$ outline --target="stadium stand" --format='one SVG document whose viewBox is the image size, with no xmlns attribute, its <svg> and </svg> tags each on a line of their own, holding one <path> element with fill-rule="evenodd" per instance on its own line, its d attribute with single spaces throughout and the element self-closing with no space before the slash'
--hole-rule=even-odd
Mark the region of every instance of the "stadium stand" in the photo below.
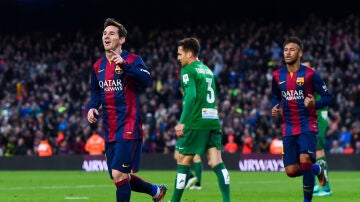
<svg viewBox="0 0 360 202">
<path fill-rule="evenodd" d="M 253 140 L 253 152 L 269 153 L 268 146 L 264 150 L 262 145 L 269 145 L 272 140 L 280 134 L 280 119 L 272 118 L 270 113 L 271 74 L 274 69 L 282 64 L 282 42 L 284 37 L 296 33 L 305 41 L 305 56 L 314 58 L 316 68 L 324 79 L 334 98 L 329 110 L 330 126 L 327 135 L 326 151 L 330 151 L 333 140 L 339 140 L 342 128 L 346 128 L 351 135 L 350 145 L 356 154 L 360 152 L 360 59 L 359 16 L 350 14 L 344 17 L 328 18 L 311 15 L 305 20 L 294 25 L 274 19 L 266 19 L 239 20 L 239 22 L 213 23 L 179 24 L 175 27 L 152 27 L 130 24 L 126 49 L 139 53 L 150 68 L 154 83 L 141 97 L 142 116 L 144 123 L 144 153 L 173 153 L 176 140 L 174 129 L 181 111 L 181 96 L 178 83 L 179 65 L 176 59 L 176 45 L 178 40 L 186 36 L 194 35 L 200 38 L 202 44 L 200 58 L 213 69 L 216 76 L 218 91 L 218 103 L 223 131 L 223 144 L 227 143 L 228 135 L 232 135 L 241 149 L 245 129 Z M 35 150 L 42 139 L 48 139 L 53 148 L 54 155 L 66 154 L 71 155 L 84 154 L 84 144 L 93 132 L 100 133 L 101 124 L 90 126 L 86 120 L 87 106 L 89 99 L 89 75 L 93 62 L 103 54 L 100 41 L 102 27 L 92 28 L 88 30 L 79 29 L 75 31 L 57 30 L 52 29 L 46 32 L 28 31 L 19 31 L 17 27 L 14 34 L 7 30 L 0 32 L 0 80 L 1 84 L 0 97 L 0 156 L 27 155 L 36 155 Z M 66 149 L 56 142 L 60 131 L 64 136 L 62 141 L 67 142 Z M 6 28 L 10 24 L 1 22 Z M 17 143 L 22 139 L 24 143 Z"/>
</svg>

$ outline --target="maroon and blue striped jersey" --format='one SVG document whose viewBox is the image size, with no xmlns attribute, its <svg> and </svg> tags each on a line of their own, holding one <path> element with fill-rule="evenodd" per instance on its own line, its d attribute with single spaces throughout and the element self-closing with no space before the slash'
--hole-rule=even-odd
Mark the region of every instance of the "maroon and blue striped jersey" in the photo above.
<svg viewBox="0 0 360 202">
<path fill-rule="evenodd" d="M 146 87 L 151 86 L 152 82 L 152 79 L 147 67 L 140 56 L 122 50 L 121 56 L 125 61 L 120 66 L 108 60 L 105 56 L 99 59 L 93 66 L 91 78 L 91 99 L 88 108 L 98 108 L 102 107 L 103 119 L 103 125 L 105 140 L 107 142 L 121 141 L 125 139 L 142 139 L 143 135 L 142 130 L 142 124 L 140 116 L 139 96 Z"/>
<path fill-rule="evenodd" d="M 297 135 L 309 132 L 318 132 L 318 126 L 316 109 L 323 108 L 329 105 L 332 99 L 324 81 L 321 78 L 318 72 L 305 66 L 301 65 L 297 71 L 291 74 L 285 66 L 278 69 L 273 72 L 272 89 L 272 108 L 278 103 L 282 109 L 282 117 L 283 121 L 282 132 L 282 136 Z M 321 95 L 321 99 L 315 101 L 315 108 L 305 106 L 304 103 L 305 98 L 310 94 L 315 96 L 315 92 Z"/>
</svg>

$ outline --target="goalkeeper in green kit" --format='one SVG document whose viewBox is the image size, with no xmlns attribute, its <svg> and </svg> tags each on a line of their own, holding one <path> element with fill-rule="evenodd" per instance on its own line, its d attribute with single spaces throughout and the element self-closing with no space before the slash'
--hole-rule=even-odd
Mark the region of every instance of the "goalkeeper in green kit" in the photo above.
<svg viewBox="0 0 360 202">
<path fill-rule="evenodd" d="M 325 108 L 319 109 L 317 110 L 318 122 L 318 127 L 319 131 L 318 132 L 317 145 L 316 158 L 316 162 L 319 164 L 324 164 L 325 169 L 324 173 L 328 179 L 326 183 L 322 187 L 318 184 L 316 180 L 315 181 L 313 196 L 331 196 L 332 194 L 330 187 L 328 175 L 328 168 L 324 150 L 325 146 L 325 139 L 328 126 L 328 109 L 326 106 Z M 302 59 L 302 64 L 311 68 L 314 68 L 312 62 L 312 60 L 307 58 Z M 319 100 L 321 98 L 319 94 L 315 94 L 315 100 Z"/>
<path fill-rule="evenodd" d="M 177 58 L 181 64 L 180 82 L 183 93 L 183 109 L 179 123 L 175 127 L 176 134 L 178 138 L 176 149 L 179 153 L 177 160 L 177 172 L 175 180 L 174 191 L 170 202 L 179 202 L 186 186 L 186 182 L 191 164 L 195 154 L 206 154 L 209 165 L 216 175 L 222 196 L 222 202 L 230 202 L 230 177 L 225 165 L 222 160 L 221 154 L 222 146 L 222 134 L 216 104 L 216 90 L 214 76 L 211 70 L 205 64 L 198 60 L 198 56 L 200 49 L 200 44 L 197 38 L 191 37 L 179 41 L 178 45 Z"/>
</svg>

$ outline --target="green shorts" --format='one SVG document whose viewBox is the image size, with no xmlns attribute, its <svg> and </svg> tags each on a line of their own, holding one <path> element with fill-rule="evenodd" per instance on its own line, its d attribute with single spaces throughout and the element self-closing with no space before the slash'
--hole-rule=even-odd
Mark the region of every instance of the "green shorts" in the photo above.
<svg viewBox="0 0 360 202">
<path fill-rule="evenodd" d="M 326 123 L 320 123 L 319 121 L 318 127 L 318 131 L 317 146 L 317 150 L 321 150 L 325 148 L 325 141 L 326 135 L 328 124 Z"/>
<path fill-rule="evenodd" d="M 178 138 L 176 146 L 176 150 L 178 150 L 180 154 L 188 155 L 203 154 L 210 148 L 216 147 L 217 149 L 222 150 L 222 134 L 221 130 L 195 130 L 185 129 L 184 132 L 184 136 L 180 138 Z"/>
</svg>

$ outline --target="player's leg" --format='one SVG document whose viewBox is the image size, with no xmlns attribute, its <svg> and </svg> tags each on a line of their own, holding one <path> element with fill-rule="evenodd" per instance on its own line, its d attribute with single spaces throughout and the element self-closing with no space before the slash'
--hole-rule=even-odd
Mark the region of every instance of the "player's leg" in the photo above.
<svg viewBox="0 0 360 202">
<path fill-rule="evenodd" d="M 190 187 L 190 189 L 201 190 L 202 186 L 201 188 L 201 183 L 202 175 L 203 165 L 201 159 L 201 155 L 197 154 L 194 156 L 193 163 L 194 168 L 196 179 L 197 177 L 197 181 L 194 186 Z"/>
<path fill-rule="evenodd" d="M 116 187 L 116 201 L 119 202 L 126 202 L 130 201 L 131 191 L 131 189 L 129 181 L 129 174 L 113 169 L 112 170 L 112 174 L 114 183 Z"/>
<path fill-rule="evenodd" d="M 197 182 L 197 179 L 195 175 L 194 176 L 191 170 L 191 166 L 187 175 L 186 181 L 186 185 L 185 189 L 189 189 L 189 187 L 190 187 Z M 176 161 L 177 163 L 179 156 L 179 151 L 176 149 L 175 148 L 174 154 L 174 158 Z M 176 148 L 178 147 L 177 145 Z"/>
<path fill-rule="evenodd" d="M 303 174 L 301 169 L 300 168 L 300 155 L 297 143 L 298 136 L 285 136 L 287 137 L 283 137 L 283 161 L 285 169 L 287 176 L 292 178 L 295 177 L 302 176 Z"/>
<path fill-rule="evenodd" d="M 150 183 L 137 176 L 133 174 L 130 175 L 130 180 L 131 190 L 137 192 L 144 193 L 148 194 L 153 197 L 154 201 L 160 201 L 160 199 L 162 199 L 166 193 L 167 189 L 165 185 L 158 185 Z"/>
<path fill-rule="evenodd" d="M 174 185 L 174 191 L 172 197 L 170 201 L 173 202 L 177 202 L 181 201 L 181 198 L 186 185 L 186 180 L 190 169 L 190 165 L 192 161 L 193 155 L 187 155 L 179 154 L 177 162 L 177 172 Z"/>
<path fill-rule="evenodd" d="M 320 188 L 320 186 L 315 186 L 314 189 L 314 196 L 328 196 L 332 195 L 332 191 L 331 191 L 329 182 L 328 173 L 328 166 L 325 155 L 325 149 L 324 151 L 325 146 L 325 142 L 327 123 L 325 123 L 325 125 L 319 123 L 319 131 L 317 147 L 316 156 L 316 163 L 324 166 L 324 176 L 326 180 L 325 184 Z"/>
<path fill-rule="evenodd" d="M 193 190 L 196 183 L 198 183 L 198 180 L 196 176 L 192 173 L 191 169 L 190 167 L 189 172 L 187 176 L 186 185 L 185 189 L 188 189 Z"/>
<path fill-rule="evenodd" d="M 196 154 L 193 159 L 193 163 L 195 174 L 194 176 L 190 170 L 189 174 L 189 177 L 187 181 L 186 186 L 185 188 L 191 190 L 201 190 L 201 186 L 200 182 L 202 173 L 202 167 L 201 156 L 198 154 Z"/>
<path fill-rule="evenodd" d="M 228 171 L 225 165 L 222 160 L 221 154 L 222 146 L 222 137 L 221 130 L 216 130 L 218 131 L 212 130 L 214 131 L 209 131 L 209 135 L 208 139 L 206 156 L 208 161 L 209 166 L 210 166 L 215 173 L 217 177 L 219 187 L 222 194 L 222 201 L 225 202 L 229 202 L 230 200 L 230 176 Z M 201 136 L 204 137 L 206 136 Z"/>
<path fill-rule="evenodd" d="M 303 187 L 304 201 L 311 201 L 313 196 L 313 192 L 315 179 L 315 175 L 318 175 L 322 173 L 322 169 L 319 164 L 314 164 L 316 157 L 316 151 L 317 137 L 316 133 L 305 133 L 299 135 L 298 142 L 300 154 L 300 169 L 302 170 L 303 176 Z"/>
<path fill-rule="evenodd" d="M 314 180 L 314 187 L 313 194 L 315 197 L 316 193 L 318 193 L 321 189 L 321 187 L 318 183 L 316 177 Z M 316 152 L 317 156 L 319 155 L 317 153 L 319 152 Z"/>
<path fill-rule="evenodd" d="M 305 154 L 304 153 L 300 154 L 300 168 L 303 174 L 303 190 L 304 202 L 310 202 L 312 199 L 313 195 L 313 191 L 315 176 L 312 170 L 313 164 L 312 162 L 309 154 Z M 314 152 L 315 154 L 315 149 Z"/>
<path fill-rule="evenodd" d="M 328 180 L 325 167 L 326 167 L 325 162 L 321 160 L 317 161 L 315 161 L 317 162 L 313 164 L 313 173 L 317 176 L 319 185 L 322 186 L 323 186 L 328 183 Z"/>
<path fill-rule="evenodd" d="M 214 147 L 207 150 L 207 157 L 209 165 L 215 173 L 217 177 L 219 187 L 222 194 L 222 201 L 225 202 L 229 202 L 230 200 L 230 178 L 228 170 L 227 170 L 225 165 L 222 161 L 221 155 L 221 151 Z"/>
<path fill-rule="evenodd" d="M 162 185 L 158 185 L 150 183 L 145 180 L 134 174 L 130 174 L 130 182 L 131 190 L 136 192 L 145 193 L 151 196 L 152 196 L 154 201 L 161 201 L 166 193 L 167 189 L 166 186 Z M 135 140 L 134 143 L 135 146 L 133 150 L 132 148 L 133 154 L 133 160 L 132 167 L 136 168 L 137 169 L 132 172 L 136 172 L 138 170 L 140 163 L 141 154 L 142 148 L 142 141 L 140 140 Z"/>
<path fill-rule="evenodd" d="M 321 149 L 321 145 L 320 147 L 322 141 L 321 136 L 321 130 L 319 127 L 319 133 L 317 139 L 317 146 L 316 157 L 316 161 L 318 164 L 318 159 L 322 157 L 320 157 L 321 155 L 319 151 Z M 315 179 L 314 182 L 314 186 L 313 195 L 314 195 L 318 192 L 320 191 L 321 185 L 320 187 L 317 181 L 317 179 Z"/>
<path fill-rule="evenodd" d="M 301 148 L 301 141 L 299 140 L 301 135 L 295 136 L 289 136 L 283 137 L 283 158 L 285 169 L 287 176 L 294 177 L 303 176 L 303 186 L 304 202 L 310 202 L 312 198 L 312 194 L 314 183 L 314 175 L 312 171 L 312 163 L 308 154 L 300 154 Z M 315 153 L 315 147 L 314 149 L 314 155 Z"/>
<path fill-rule="evenodd" d="M 320 156 L 318 157 L 316 163 L 323 166 L 324 172 L 324 176 L 325 182 L 323 186 L 319 186 L 319 190 L 315 193 L 314 192 L 314 196 L 331 196 L 332 194 L 332 192 L 330 188 L 330 185 L 328 177 L 328 168 L 325 156 L 325 152 L 324 149 L 317 151 L 317 156 Z M 315 191 L 315 188 L 314 189 Z"/>
<path fill-rule="evenodd" d="M 177 172 L 174 185 L 174 191 L 172 197 L 170 201 L 173 202 L 179 202 L 181 199 L 184 189 L 185 189 L 190 170 L 190 166 L 192 162 L 193 158 L 193 156 L 197 153 L 193 151 L 197 151 L 195 150 L 198 148 L 193 146 L 194 142 L 196 142 L 196 132 L 192 130 L 184 130 L 184 136 L 180 138 L 178 138 L 176 145 L 174 156 L 174 157 L 177 161 Z"/>
<path fill-rule="evenodd" d="M 122 151 L 120 150 L 122 147 L 122 143 L 119 143 L 114 142 L 110 143 L 106 143 L 106 157 L 110 176 L 113 180 L 114 184 L 116 187 L 116 201 L 119 202 L 125 202 L 130 201 L 131 192 L 130 181 L 129 173 L 131 172 L 131 167 L 132 163 L 130 159 L 124 155 Z M 129 154 L 129 153 L 124 150 L 125 154 Z"/>
</svg>

